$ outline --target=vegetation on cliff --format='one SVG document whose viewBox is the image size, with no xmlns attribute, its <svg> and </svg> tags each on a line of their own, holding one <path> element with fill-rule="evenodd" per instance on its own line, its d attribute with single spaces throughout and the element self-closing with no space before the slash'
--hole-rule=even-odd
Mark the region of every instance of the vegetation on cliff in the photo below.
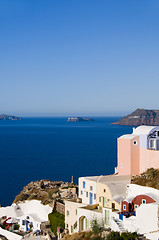
<svg viewBox="0 0 159 240">
<path fill-rule="evenodd" d="M 142 186 L 151 187 L 158 189 L 159 189 L 159 169 L 149 168 L 151 169 L 147 169 L 147 171 L 138 176 L 132 177 L 132 182 L 133 184 L 137 184 Z"/>
<path fill-rule="evenodd" d="M 140 239 L 138 236 L 136 232 L 132 233 L 128 232 L 119 233 L 119 232 L 110 231 L 110 229 L 106 229 L 100 224 L 98 222 L 95 218 L 92 222 L 91 227 L 92 225 L 92 229 L 93 230 L 84 232 L 84 231 L 76 233 L 70 235 L 68 234 L 63 237 L 64 240 L 100 240 L 135 240 Z"/>
<path fill-rule="evenodd" d="M 55 234 L 56 237 L 57 234 L 57 227 L 59 227 L 63 229 L 65 228 L 65 217 L 64 215 L 59 213 L 55 211 L 55 212 L 49 214 L 49 219 L 51 227 L 51 231 Z"/>
<path fill-rule="evenodd" d="M 39 200 L 44 204 L 53 204 L 53 201 L 56 200 L 61 200 L 69 198 L 70 199 L 71 198 L 72 199 L 77 197 L 76 192 L 76 185 L 72 183 L 70 183 L 59 181 L 42 180 L 38 181 L 32 182 L 25 186 L 18 196 L 16 196 L 14 202 L 12 203 L 16 203 L 18 202 L 27 200 L 31 200 L 36 199 L 34 200 Z"/>
<path fill-rule="evenodd" d="M 138 237 L 137 233 L 124 232 L 120 234 L 119 232 L 113 232 L 115 231 L 110 232 L 110 231 L 103 230 L 99 233 L 97 235 L 94 231 L 84 232 L 75 233 L 71 235 L 67 235 L 63 238 L 66 240 L 98 240 L 132 240 L 143 239 L 139 237 Z"/>
</svg>

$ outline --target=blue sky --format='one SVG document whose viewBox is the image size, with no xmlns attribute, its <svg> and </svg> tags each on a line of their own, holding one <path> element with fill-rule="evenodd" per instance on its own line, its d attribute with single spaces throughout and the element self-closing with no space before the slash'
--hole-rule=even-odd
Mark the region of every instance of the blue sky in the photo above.
<svg viewBox="0 0 159 240">
<path fill-rule="evenodd" d="M 0 0 L 0 113 L 13 114 L 24 116 L 66 116 L 73 115 L 89 116 L 93 115 L 106 116 L 111 115 L 111 116 L 127 114 L 139 107 L 150 109 L 159 109 L 159 17 L 159 0 L 137 0 L 51 0 Z"/>
</svg>

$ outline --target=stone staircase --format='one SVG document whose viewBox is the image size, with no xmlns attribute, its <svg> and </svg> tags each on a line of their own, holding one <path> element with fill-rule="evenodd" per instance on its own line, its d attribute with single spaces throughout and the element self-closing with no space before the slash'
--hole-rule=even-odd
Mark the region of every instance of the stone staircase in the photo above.
<svg viewBox="0 0 159 240">
<path fill-rule="evenodd" d="M 126 232 L 126 231 L 123 224 L 122 220 L 118 219 L 114 219 L 114 220 L 118 226 L 121 233 L 122 232 Z"/>
</svg>

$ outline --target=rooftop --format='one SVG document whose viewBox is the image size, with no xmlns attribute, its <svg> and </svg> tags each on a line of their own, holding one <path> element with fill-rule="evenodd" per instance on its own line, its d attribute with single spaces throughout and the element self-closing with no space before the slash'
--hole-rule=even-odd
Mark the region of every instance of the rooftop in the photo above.
<svg viewBox="0 0 159 240">
<path fill-rule="evenodd" d="M 94 181 L 98 183 L 99 182 L 106 185 L 109 189 L 113 198 L 116 202 L 120 203 L 121 199 L 126 196 L 127 190 L 127 185 L 130 184 L 131 180 L 131 177 L 128 175 L 117 175 L 113 174 L 115 175 L 109 175 L 105 176 L 101 175 L 101 176 L 90 177 L 86 177 L 87 180 Z"/>
<path fill-rule="evenodd" d="M 159 201 L 159 196 L 153 193 L 143 193 L 133 196 L 131 196 L 123 200 L 126 201 L 129 203 L 131 203 L 134 198 L 138 196 L 143 195 L 151 197 L 152 199 L 158 203 Z"/>
<path fill-rule="evenodd" d="M 114 174 L 112 175 L 103 175 L 97 176 L 83 177 L 86 178 L 88 180 L 98 182 L 100 182 L 104 184 L 111 183 L 116 183 L 123 182 L 121 183 L 125 182 L 130 183 L 131 179 L 132 178 L 128 175 L 118 175 Z"/>
<path fill-rule="evenodd" d="M 99 209 L 99 204 L 95 204 L 93 205 L 89 205 L 82 207 L 84 209 L 93 211 L 97 212 L 102 213 L 102 209 L 100 207 Z"/>
<path fill-rule="evenodd" d="M 120 137 L 118 138 L 128 139 L 132 139 L 138 135 L 132 134 L 125 134 L 127 135 L 123 135 Z"/>
<path fill-rule="evenodd" d="M 133 128 L 133 134 L 137 135 L 144 134 L 149 134 L 150 130 L 151 132 L 152 130 L 157 128 L 159 131 L 159 127 L 153 126 L 148 126 L 142 125 L 144 126 L 140 126 L 136 128 Z"/>
</svg>

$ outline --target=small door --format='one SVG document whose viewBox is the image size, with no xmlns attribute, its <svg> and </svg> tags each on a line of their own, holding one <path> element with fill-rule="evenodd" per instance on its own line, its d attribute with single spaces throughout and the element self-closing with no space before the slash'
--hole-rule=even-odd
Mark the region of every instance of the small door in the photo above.
<svg viewBox="0 0 159 240">
<path fill-rule="evenodd" d="M 115 203 L 112 203 L 112 210 L 115 210 Z"/>
<path fill-rule="evenodd" d="M 109 210 L 105 210 L 105 223 L 106 225 L 110 225 L 110 211 Z"/>
<path fill-rule="evenodd" d="M 94 204 L 93 203 L 93 195 L 94 194 L 90 193 L 90 205 Z"/>
<path fill-rule="evenodd" d="M 26 232 L 30 231 L 29 230 L 29 224 L 30 222 L 26 220 Z"/>
</svg>

